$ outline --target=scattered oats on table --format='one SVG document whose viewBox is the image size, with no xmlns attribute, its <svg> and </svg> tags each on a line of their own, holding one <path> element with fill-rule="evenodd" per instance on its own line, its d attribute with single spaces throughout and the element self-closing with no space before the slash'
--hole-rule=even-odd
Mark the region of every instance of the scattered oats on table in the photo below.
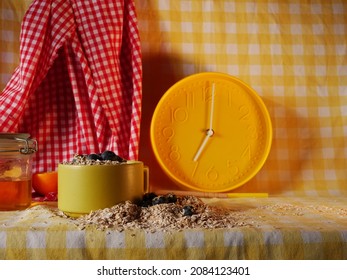
<svg viewBox="0 0 347 280">
<path fill-rule="evenodd" d="M 101 231 L 109 228 L 118 231 L 122 231 L 126 229 L 142 229 L 147 231 L 154 232 L 158 230 L 163 231 L 180 231 L 186 229 L 206 229 L 229 228 L 249 226 L 255 225 L 248 222 L 247 218 L 229 209 L 222 208 L 208 205 L 198 198 L 194 196 L 179 196 L 175 202 L 157 204 L 150 206 L 143 206 L 127 201 L 108 208 L 97 210 L 72 220 L 80 230 L 89 227 L 94 227 Z M 191 215 L 184 215 L 184 206 L 190 206 L 192 211 Z"/>
</svg>

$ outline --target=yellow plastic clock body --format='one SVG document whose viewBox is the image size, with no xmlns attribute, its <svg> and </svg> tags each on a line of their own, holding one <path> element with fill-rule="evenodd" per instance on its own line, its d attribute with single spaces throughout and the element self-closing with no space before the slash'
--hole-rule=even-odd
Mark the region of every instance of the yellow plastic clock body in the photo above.
<svg viewBox="0 0 347 280">
<path fill-rule="evenodd" d="M 205 72 L 189 76 L 174 84 L 162 97 L 156 107 L 151 121 L 150 136 L 154 154 L 163 171 L 177 184 L 181 187 L 205 192 L 224 192 L 232 190 L 244 184 L 257 174 L 264 164 L 270 151 L 272 139 L 272 129 L 270 116 L 265 105 L 259 95 L 251 88 L 240 80 L 227 74 L 211 72 Z"/>
</svg>

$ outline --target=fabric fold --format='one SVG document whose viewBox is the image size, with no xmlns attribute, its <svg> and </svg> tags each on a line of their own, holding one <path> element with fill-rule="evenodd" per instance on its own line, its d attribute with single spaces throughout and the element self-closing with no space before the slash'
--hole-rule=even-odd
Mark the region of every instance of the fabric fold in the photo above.
<svg viewBox="0 0 347 280">
<path fill-rule="evenodd" d="M 138 31 L 135 7 L 132 0 L 93 1 L 73 0 L 34 0 L 23 18 L 20 42 L 20 63 L 0 97 L 0 132 L 26 132 L 38 140 L 39 150 L 36 155 L 33 170 L 39 172 L 55 170 L 59 162 L 72 158 L 75 153 L 101 152 L 105 150 L 112 150 L 127 159 L 137 159 L 141 116 L 142 86 L 142 74 L 140 40 Z"/>
</svg>

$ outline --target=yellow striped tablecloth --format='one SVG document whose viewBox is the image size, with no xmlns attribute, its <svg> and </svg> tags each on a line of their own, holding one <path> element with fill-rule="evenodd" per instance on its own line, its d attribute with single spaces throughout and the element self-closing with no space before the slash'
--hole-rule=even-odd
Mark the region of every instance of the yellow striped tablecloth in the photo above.
<svg viewBox="0 0 347 280">
<path fill-rule="evenodd" d="M 268 198 L 205 199 L 205 203 L 229 208 L 237 220 L 242 221 L 247 220 L 249 226 L 239 226 L 228 229 L 186 229 L 179 231 L 147 231 L 139 229 L 129 229 L 122 231 L 117 231 L 112 229 L 100 230 L 92 226 L 82 230 L 77 227 L 72 221 L 56 214 L 56 205 L 43 205 L 35 206 L 23 211 L 0 212 L 0 259 L 137 259 L 252 259 L 347 259 L 347 198 L 320 198 L 319 200 L 310 198 L 290 198 L 278 197 Z"/>
</svg>

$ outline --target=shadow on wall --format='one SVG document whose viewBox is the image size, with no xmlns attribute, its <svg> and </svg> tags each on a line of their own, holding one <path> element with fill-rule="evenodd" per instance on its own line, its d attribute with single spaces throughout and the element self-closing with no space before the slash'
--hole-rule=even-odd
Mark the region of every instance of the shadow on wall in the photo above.
<svg viewBox="0 0 347 280">
<path fill-rule="evenodd" d="M 260 171 L 256 176 L 244 185 L 234 190 L 236 192 L 266 192 L 273 195 L 278 195 L 298 190 L 303 183 L 300 175 L 310 155 L 309 153 L 313 144 L 308 120 L 303 118 L 293 109 L 263 97 L 272 119 L 273 131 L 273 141 L 269 157 Z M 139 159 L 149 166 L 150 172 L 150 182 L 151 190 L 164 189 L 174 190 L 178 188 L 164 173 L 154 157 L 150 141 L 150 125 L 153 112 L 162 95 L 175 83 L 184 77 L 182 69 L 185 62 L 178 58 L 166 56 L 145 56 L 143 59 L 143 91 L 141 133 L 141 137 L 139 155 Z"/>
<path fill-rule="evenodd" d="M 144 56 L 142 61 L 143 65 L 143 91 L 142 108 L 141 133 L 139 153 L 139 160 L 143 161 L 149 168 L 150 186 L 154 188 L 158 187 L 164 189 L 174 188 L 175 186 L 169 178 L 164 174 L 156 160 L 153 153 L 150 141 L 150 125 L 152 116 L 156 106 L 162 96 L 171 86 L 184 77 L 182 73 L 182 68 L 183 62 L 177 58 L 173 57 L 156 55 L 158 56 Z"/>
<path fill-rule="evenodd" d="M 312 132 L 310 129 L 310 124 L 308 120 L 298 115 L 294 109 L 268 99 L 263 97 L 264 102 L 268 109 L 272 120 L 273 134 L 273 140 L 271 150 L 266 162 L 262 168 L 256 176 L 244 185 L 237 189 L 237 192 L 266 192 L 272 195 L 280 195 L 285 193 L 290 194 L 290 192 L 300 191 L 304 183 L 301 174 L 310 158 L 310 152 L 312 151 L 313 143 Z"/>
</svg>

